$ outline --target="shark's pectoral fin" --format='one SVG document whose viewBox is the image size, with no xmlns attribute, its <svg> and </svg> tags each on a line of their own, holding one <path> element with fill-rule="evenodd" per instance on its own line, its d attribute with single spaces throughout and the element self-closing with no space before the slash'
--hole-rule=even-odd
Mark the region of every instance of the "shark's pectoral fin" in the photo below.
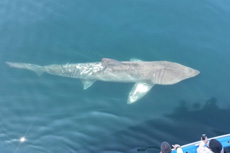
<svg viewBox="0 0 230 153">
<path fill-rule="evenodd" d="M 84 86 L 85 87 L 83 87 L 85 91 L 87 89 L 94 84 L 95 80 L 81 80 Z"/>
<path fill-rule="evenodd" d="M 151 90 L 151 88 L 155 85 L 152 83 L 147 83 L 139 82 L 141 83 L 136 83 L 132 89 L 129 94 L 128 103 L 129 104 L 133 103 L 140 99 Z"/>
</svg>

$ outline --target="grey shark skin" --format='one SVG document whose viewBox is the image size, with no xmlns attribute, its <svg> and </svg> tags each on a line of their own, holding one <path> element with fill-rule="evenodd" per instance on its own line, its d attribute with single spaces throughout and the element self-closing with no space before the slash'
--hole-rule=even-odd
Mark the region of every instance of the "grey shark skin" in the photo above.
<svg viewBox="0 0 230 153">
<path fill-rule="evenodd" d="M 44 72 L 55 75 L 74 78 L 81 79 L 83 83 L 85 89 L 89 88 L 97 80 L 101 81 L 120 82 L 131 82 L 136 83 L 132 89 L 129 94 L 128 104 L 133 103 L 142 98 L 155 84 L 164 85 L 171 85 L 177 83 L 181 81 L 195 76 L 199 74 L 199 71 L 177 63 L 166 61 L 118 61 L 111 59 L 103 58 L 101 62 L 87 63 L 70 64 L 62 65 L 55 65 L 41 66 L 32 64 L 24 63 L 16 63 L 6 62 L 9 66 L 17 68 L 27 69 L 35 72 L 40 75 Z"/>
</svg>

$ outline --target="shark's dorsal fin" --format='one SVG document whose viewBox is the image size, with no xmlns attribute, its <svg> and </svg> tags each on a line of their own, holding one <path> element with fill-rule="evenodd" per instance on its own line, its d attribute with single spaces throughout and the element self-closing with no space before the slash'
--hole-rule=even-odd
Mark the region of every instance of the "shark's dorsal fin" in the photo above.
<svg viewBox="0 0 230 153">
<path fill-rule="evenodd" d="M 102 61 L 101 61 L 103 65 L 103 66 L 112 65 L 118 65 L 122 64 L 122 62 L 112 59 L 106 58 L 102 58 Z"/>
<path fill-rule="evenodd" d="M 140 99 L 151 90 L 151 88 L 155 85 L 152 83 L 148 83 L 138 82 L 140 83 L 135 83 L 134 87 L 131 90 L 129 94 L 128 103 L 129 104 L 133 103 Z"/>
<path fill-rule="evenodd" d="M 85 87 L 83 87 L 85 91 L 87 89 L 94 84 L 95 80 L 81 80 L 84 86 Z"/>
<path fill-rule="evenodd" d="M 142 61 L 142 60 L 135 58 L 131 58 L 130 60 L 131 62 Z"/>
</svg>

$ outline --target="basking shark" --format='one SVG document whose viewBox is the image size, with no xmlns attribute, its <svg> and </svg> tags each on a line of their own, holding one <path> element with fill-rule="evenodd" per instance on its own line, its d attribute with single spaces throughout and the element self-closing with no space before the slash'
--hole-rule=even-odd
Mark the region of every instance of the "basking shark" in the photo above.
<svg viewBox="0 0 230 153">
<path fill-rule="evenodd" d="M 74 78 L 81 79 L 85 90 L 86 89 L 93 85 L 97 81 L 123 82 L 131 82 L 135 83 L 129 94 L 128 100 L 128 104 L 134 103 L 148 93 L 155 84 L 164 85 L 171 85 L 177 83 L 181 81 L 195 76 L 199 74 L 199 71 L 183 65 L 177 63 L 166 61 L 142 61 L 138 60 L 124 61 L 119 61 L 112 59 L 104 58 L 100 61 L 102 62 L 84 63 L 59 65 L 39 66 L 39 65 L 24 63 L 16 63 L 6 62 L 9 66 L 17 68 L 27 69 L 35 72 L 40 75 L 44 72 L 55 75 Z"/>
</svg>

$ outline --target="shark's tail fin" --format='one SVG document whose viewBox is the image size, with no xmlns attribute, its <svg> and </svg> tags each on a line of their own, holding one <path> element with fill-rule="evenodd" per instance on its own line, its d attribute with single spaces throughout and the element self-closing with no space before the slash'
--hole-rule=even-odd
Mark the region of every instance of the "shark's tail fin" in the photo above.
<svg viewBox="0 0 230 153">
<path fill-rule="evenodd" d="M 19 68 L 23 69 L 27 69 L 35 72 L 39 75 L 41 75 L 45 70 L 43 67 L 38 65 L 25 63 L 15 63 L 7 62 L 5 63 L 11 67 Z"/>
</svg>

